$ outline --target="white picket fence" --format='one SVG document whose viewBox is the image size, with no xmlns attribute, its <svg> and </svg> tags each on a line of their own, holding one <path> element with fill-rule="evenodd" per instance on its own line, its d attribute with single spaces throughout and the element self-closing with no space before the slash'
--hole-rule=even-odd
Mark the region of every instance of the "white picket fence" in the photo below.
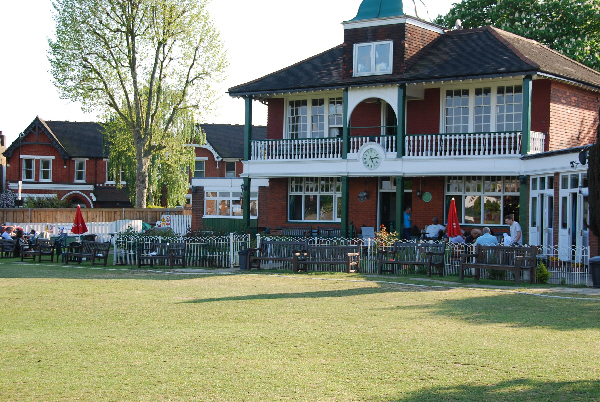
<svg viewBox="0 0 600 402">
<path fill-rule="evenodd" d="M 111 240 L 112 236 L 131 228 L 136 232 L 142 232 L 142 220 L 119 220 L 112 222 L 85 222 L 88 230 L 85 234 L 96 234 L 98 237 L 98 241 L 105 242 Z M 33 229 L 41 235 L 47 233 L 48 236 L 55 236 L 61 233 L 66 233 L 70 236 L 79 236 L 72 233 L 73 223 L 31 223 L 7 222 L 7 225 L 13 225 L 18 226 L 24 229 L 25 233 L 29 233 Z M 178 235 L 185 235 L 191 225 L 191 216 L 177 215 L 163 215 L 163 217 L 168 216 L 170 221 L 169 227 Z"/>
<path fill-rule="evenodd" d="M 164 238 L 157 236 L 143 236 L 129 235 L 120 233 L 116 235 L 113 250 L 114 254 L 113 265 L 131 265 L 136 266 L 138 257 L 137 253 L 139 249 L 152 243 L 182 242 L 186 242 L 186 266 L 217 267 L 228 267 L 239 266 L 239 251 L 247 249 L 251 243 L 251 238 L 249 234 L 237 234 L 231 233 L 227 236 L 216 236 L 186 237 L 180 236 Z"/>
</svg>

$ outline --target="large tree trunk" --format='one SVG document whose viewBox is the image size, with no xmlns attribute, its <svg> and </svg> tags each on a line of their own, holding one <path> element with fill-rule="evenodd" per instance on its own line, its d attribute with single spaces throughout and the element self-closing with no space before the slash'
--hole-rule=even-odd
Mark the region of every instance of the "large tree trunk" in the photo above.
<svg viewBox="0 0 600 402">
<path fill-rule="evenodd" d="M 135 208 L 146 208 L 147 202 L 147 197 L 149 178 L 148 173 L 150 164 L 151 156 L 146 156 L 144 152 L 143 145 L 135 144 L 136 150 L 136 159 L 137 163 L 136 170 L 135 193 Z"/>
</svg>

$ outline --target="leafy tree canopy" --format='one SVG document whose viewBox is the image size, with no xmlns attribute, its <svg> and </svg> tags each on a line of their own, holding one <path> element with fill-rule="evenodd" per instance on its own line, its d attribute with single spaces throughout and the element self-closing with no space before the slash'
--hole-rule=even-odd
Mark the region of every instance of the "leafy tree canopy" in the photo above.
<svg viewBox="0 0 600 402">
<path fill-rule="evenodd" d="M 87 110 L 95 110 L 106 117 L 111 147 L 110 157 L 125 170 L 131 181 L 128 185 L 135 183 L 135 207 L 143 207 L 156 201 L 155 183 L 161 176 L 164 183 L 172 184 L 169 173 L 184 170 L 190 161 L 191 151 L 185 152 L 184 141 L 189 141 L 194 121 L 200 121 L 202 114 L 210 110 L 216 96 L 210 86 L 222 79 L 227 63 L 218 32 L 212 24 L 205 7 L 207 0 L 54 0 L 56 30 L 55 39 L 49 40 L 51 71 L 63 98 L 81 102 Z M 173 193 L 184 191 L 177 178 L 177 185 L 167 190 Z"/>
<path fill-rule="evenodd" d="M 527 38 L 533 39 L 571 58 L 596 70 L 600 70 L 600 0 L 587 0 L 583 1 L 569 0 L 502 0 L 498 1 L 486 0 L 464 0 L 453 5 L 452 9 L 444 16 L 439 15 L 434 22 L 448 28 L 454 27 L 457 19 L 461 19 L 463 28 L 473 28 L 491 25 Z"/>
</svg>

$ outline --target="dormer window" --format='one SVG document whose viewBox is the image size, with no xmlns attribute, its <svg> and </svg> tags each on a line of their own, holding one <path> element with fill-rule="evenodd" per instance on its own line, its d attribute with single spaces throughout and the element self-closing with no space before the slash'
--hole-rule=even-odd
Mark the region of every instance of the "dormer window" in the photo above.
<svg viewBox="0 0 600 402">
<path fill-rule="evenodd" d="M 393 50 L 392 41 L 384 41 L 380 42 L 354 44 L 354 76 L 379 75 L 392 73 L 392 58 Z"/>
</svg>

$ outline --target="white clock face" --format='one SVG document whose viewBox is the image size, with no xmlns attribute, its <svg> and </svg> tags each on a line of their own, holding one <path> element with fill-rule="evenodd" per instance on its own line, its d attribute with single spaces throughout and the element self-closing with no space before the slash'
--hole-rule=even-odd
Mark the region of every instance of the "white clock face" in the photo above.
<svg viewBox="0 0 600 402">
<path fill-rule="evenodd" d="M 362 155 L 362 159 L 363 165 L 369 169 L 375 169 L 381 164 L 382 158 L 379 152 L 374 148 L 367 148 Z"/>
</svg>

